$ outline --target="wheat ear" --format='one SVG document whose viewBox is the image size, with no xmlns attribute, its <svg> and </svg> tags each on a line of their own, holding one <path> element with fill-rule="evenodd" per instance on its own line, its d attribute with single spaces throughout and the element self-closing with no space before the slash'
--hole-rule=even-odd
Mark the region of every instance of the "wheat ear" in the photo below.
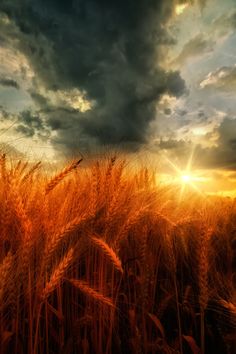
<svg viewBox="0 0 236 354">
<path fill-rule="evenodd" d="M 6 155 L 5 153 L 3 154 L 2 155 L 0 159 L 1 174 L 3 179 L 5 180 L 6 176 Z"/>
<path fill-rule="evenodd" d="M 100 238 L 94 236 L 92 237 L 91 238 L 92 242 L 101 250 L 103 251 L 103 252 L 112 263 L 116 269 L 122 273 L 123 273 L 123 269 L 122 266 L 121 261 L 115 252 L 105 241 Z"/>
<path fill-rule="evenodd" d="M 140 209 L 131 214 L 123 225 L 117 235 L 115 241 L 114 239 L 114 244 L 116 248 L 119 248 L 119 244 L 125 239 L 129 231 L 140 219 L 144 214 L 146 209 L 145 207 L 141 207 Z"/>
<path fill-rule="evenodd" d="M 41 161 L 40 161 L 34 165 L 29 171 L 29 172 L 25 174 L 25 175 L 22 179 L 22 183 L 23 183 L 31 176 L 32 176 L 35 171 L 40 167 L 41 163 Z"/>
<path fill-rule="evenodd" d="M 12 201 L 14 205 L 15 212 L 17 216 L 21 223 L 25 237 L 29 237 L 31 233 L 32 229 L 31 221 L 29 219 L 27 215 L 25 207 L 22 199 L 17 189 L 16 182 L 17 181 L 13 181 L 12 186 L 10 186 L 10 190 L 9 193 L 12 199 Z"/>
<path fill-rule="evenodd" d="M 45 300 L 56 288 L 60 283 L 64 274 L 70 265 L 73 259 L 73 257 L 74 251 L 72 247 L 67 253 L 62 260 L 55 269 L 51 276 L 49 280 L 46 284 L 42 292 L 41 296 L 42 300 Z"/>
<path fill-rule="evenodd" d="M 74 286 L 80 290 L 82 292 L 89 297 L 90 297 L 96 301 L 114 308 L 114 305 L 111 299 L 98 292 L 98 291 L 90 287 L 88 283 L 84 281 L 75 279 L 70 279 L 69 282 Z"/>
<path fill-rule="evenodd" d="M 236 318 L 236 305 L 234 303 L 225 301 L 226 300 L 221 299 L 220 301 L 219 299 L 219 303 L 227 310 L 228 310 L 229 313 Z"/>
<path fill-rule="evenodd" d="M 83 160 L 81 159 L 75 162 L 74 162 L 70 165 L 64 169 L 57 175 L 52 178 L 48 183 L 46 186 L 45 190 L 45 194 L 47 194 L 53 190 L 67 175 L 77 168 L 80 163 Z"/>
<path fill-rule="evenodd" d="M 76 231 L 83 221 L 87 220 L 88 216 L 87 215 L 85 216 L 81 216 L 79 219 L 78 217 L 72 220 L 71 222 L 67 223 L 60 233 L 56 234 L 50 239 L 46 245 L 45 252 L 45 264 L 48 265 L 59 244 L 60 244 L 63 239 L 71 234 L 75 231 Z"/>
</svg>

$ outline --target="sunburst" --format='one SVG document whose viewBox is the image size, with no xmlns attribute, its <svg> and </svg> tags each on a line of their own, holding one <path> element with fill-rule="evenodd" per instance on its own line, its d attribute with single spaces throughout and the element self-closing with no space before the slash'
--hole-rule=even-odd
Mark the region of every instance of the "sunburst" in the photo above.
<svg viewBox="0 0 236 354">
<path fill-rule="evenodd" d="M 191 182 L 192 178 L 193 179 L 191 175 L 187 174 L 189 175 L 183 174 L 185 175 L 181 175 L 181 177 L 182 183 L 183 183 L 187 184 Z"/>
<path fill-rule="evenodd" d="M 199 182 L 203 182 L 207 179 L 203 177 L 196 174 L 192 169 L 193 160 L 194 152 L 194 148 L 193 148 L 187 161 L 186 168 L 184 169 L 179 168 L 178 166 L 166 157 L 165 158 L 165 159 L 175 172 L 174 181 L 181 186 L 180 191 L 180 201 L 182 200 L 184 193 L 186 189 L 193 188 L 198 194 L 203 195 L 202 191 L 201 191 L 197 185 Z"/>
</svg>

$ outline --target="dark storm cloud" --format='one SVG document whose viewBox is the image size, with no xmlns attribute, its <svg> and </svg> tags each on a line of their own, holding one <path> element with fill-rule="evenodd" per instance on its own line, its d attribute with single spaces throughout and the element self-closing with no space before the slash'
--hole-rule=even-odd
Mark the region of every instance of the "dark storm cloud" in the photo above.
<svg viewBox="0 0 236 354">
<path fill-rule="evenodd" d="M 47 129 L 42 121 L 41 117 L 37 114 L 29 110 L 28 110 L 21 112 L 18 116 L 18 126 L 16 127 L 16 131 L 23 134 L 28 137 L 32 137 L 36 135 L 41 137 L 42 139 L 45 135 L 49 134 L 48 133 Z"/>
<path fill-rule="evenodd" d="M 33 91 L 29 93 L 31 94 L 30 95 L 32 99 L 35 103 L 36 105 L 40 107 L 44 107 L 44 110 L 48 105 L 48 100 L 42 95 L 34 91 Z"/>
<path fill-rule="evenodd" d="M 8 87 L 18 89 L 20 89 L 19 85 L 15 80 L 3 78 L 0 78 L 0 86 Z"/>
<path fill-rule="evenodd" d="M 166 29 L 167 24 L 173 13 L 176 0 L 104 0 L 100 1 L 92 0 L 45 0 L 17 2 L 12 0 L 1 0 L 0 10 L 7 14 L 18 30 L 19 49 L 27 56 L 36 74 L 38 80 L 47 90 L 69 90 L 77 87 L 86 94 L 88 100 L 92 100 L 95 104 L 91 110 L 83 113 L 78 111 L 68 112 L 62 112 L 61 107 L 58 111 L 48 112 L 48 125 L 53 129 L 58 129 L 57 142 L 69 150 L 71 145 L 79 147 L 90 142 L 102 144 L 132 143 L 138 145 L 146 142 L 149 123 L 155 118 L 156 110 L 156 104 L 162 94 L 167 93 L 178 97 L 185 92 L 185 84 L 178 72 L 165 72 L 160 65 L 163 53 L 163 46 L 171 45 L 174 41 Z M 46 104 L 43 96 L 36 92 L 30 95 L 43 110 Z"/>
</svg>

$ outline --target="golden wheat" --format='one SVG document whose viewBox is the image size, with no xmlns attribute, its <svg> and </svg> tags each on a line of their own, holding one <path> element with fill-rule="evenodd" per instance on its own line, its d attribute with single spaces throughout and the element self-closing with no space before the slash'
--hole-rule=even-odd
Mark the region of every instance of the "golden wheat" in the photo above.
<svg viewBox="0 0 236 354">
<path fill-rule="evenodd" d="M 123 269 L 122 266 L 121 261 L 118 256 L 114 251 L 105 241 L 100 238 L 93 236 L 92 235 L 91 239 L 94 244 L 105 254 L 117 270 L 123 273 Z"/>
<path fill-rule="evenodd" d="M 79 217 L 77 217 L 73 220 L 65 225 L 62 230 L 54 235 L 52 235 L 51 239 L 48 240 L 45 247 L 44 257 L 45 263 L 47 266 L 49 264 L 51 259 L 53 255 L 56 251 L 59 245 L 62 241 L 63 240 L 77 230 L 82 223 L 88 219 L 88 215 L 82 215 Z"/>
<path fill-rule="evenodd" d="M 0 265 L 0 304 L 1 304 L 3 295 L 8 279 L 10 271 L 13 265 L 13 260 L 14 258 L 11 252 L 9 252 L 5 257 Z M 0 306 L 1 308 L 1 305 Z"/>
<path fill-rule="evenodd" d="M 186 187 L 185 193 L 179 199 L 180 187 L 155 185 L 152 169 L 141 168 L 133 170 L 128 163 L 115 157 L 94 162 L 79 171 L 75 170 L 81 161 L 74 162 L 49 180 L 39 162 L 30 168 L 27 163 L 20 161 L 15 164 L 2 155 L 0 161 L 0 348 L 1 354 L 14 353 L 38 354 L 51 353 L 112 353 L 116 354 L 131 353 L 184 353 L 188 346 L 206 353 L 215 353 L 220 349 L 222 354 L 234 352 L 235 310 L 235 256 L 236 204 L 234 200 L 199 196 Z M 72 172 L 71 179 L 63 181 Z"/>
<path fill-rule="evenodd" d="M 50 180 L 47 184 L 45 188 L 45 194 L 47 194 L 53 190 L 65 177 L 78 167 L 82 160 L 83 159 L 81 159 L 77 161 L 72 163 L 68 166 L 62 171 Z"/>
<path fill-rule="evenodd" d="M 234 303 L 225 301 L 226 300 L 221 299 L 220 301 L 219 299 L 219 303 L 227 310 L 233 315 L 231 316 L 234 316 L 236 322 L 236 305 Z"/>
<path fill-rule="evenodd" d="M 49 281 L 46 284 L 42 292 L 41 296 L 42 300 L 45 300 L 56 288 L 60 283 L 62 281 L 62 277 L 63 277 L 66 271 L 70 265 L 73 259 L 74 250 L 72 249 L 70 249 L 59 264 L 57 266 L 50 277 Z"/>
<path fill-rule="evenodd" d="M 24 183 L 29 177 L 33 175 L 36 170 L 41 166 L 41 161 L 40 161 L 34 165 L 28 172 L 27 175 L 26 173 L 24 177 L 23 177 L 21 182 Z M 22 171 L 21 172 L 22 174 Z"/>
<path fill-rule="evenodd" d="M 114 308 L 115 306 L 112 301 L 112 300 L 91 287 L 90 287 L 88 283 L 84 281 L 75 279 L 71 279 L 69 280 L 72 285 L 77 288 L 87 296 L 102 304 L 104 304 Z"/>
</svg>

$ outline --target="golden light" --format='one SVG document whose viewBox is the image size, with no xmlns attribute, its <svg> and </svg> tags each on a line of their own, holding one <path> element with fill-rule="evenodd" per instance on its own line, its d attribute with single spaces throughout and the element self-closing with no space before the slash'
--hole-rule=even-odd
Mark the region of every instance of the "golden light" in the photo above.
<svg viewBox="0 0 236 354">
<path fill-rule="evenodd" d="M 203 196 L 204 196 L 203 190 L 201 187 L 202 183 L 205 184 L 210 179 L 197 173 L 201 172 L 192 169 L 192 165 L 194 153 L 194 146 L 187 161 L 186 167 L 185 169 L 181 169 L 173 162 L 165 156 L 165 160 L 173 169 L 175 173 L 172 174 L 173 177 L 172 182 L 177 184 L 181 186 L 180 191 L 179 198 L 179 202 L 181 201 L 185 192 L 189 190 L 189 188 L 193 189 L 199 194 Z"/>
<path fill-rule="evenodd" d="M 193 128 L 192 131 L 195 136 L 204 136 L 207 132 L 205 127 L 199 127 L 197 128 Z"/>
<path fill-rule="evenodd" d="M 181 173 L 180 174 L 180 180 L 182 184 L 189 184 L 193 185 L 195 183 L 204 183 L 208 181 L 209 179 L 205 177 L 196 175 L 197 174 L 189 173 L 192 171 L 186 171 Z"/>
<path fill-rule="evenodd" d="M 181 177 L 182 183 L 186 183 L 185 184 L 190 182 L 192 178 L 191 177 L 190 175 L 181 175 Z"/>
<path fill-rule="evenodd" d="M 182 3 L 184 4 L 180 4 L 176 5 L 175 9 L 176 15 L 181 15 L 189 5 L 189 3 Z"/>
</svg>

